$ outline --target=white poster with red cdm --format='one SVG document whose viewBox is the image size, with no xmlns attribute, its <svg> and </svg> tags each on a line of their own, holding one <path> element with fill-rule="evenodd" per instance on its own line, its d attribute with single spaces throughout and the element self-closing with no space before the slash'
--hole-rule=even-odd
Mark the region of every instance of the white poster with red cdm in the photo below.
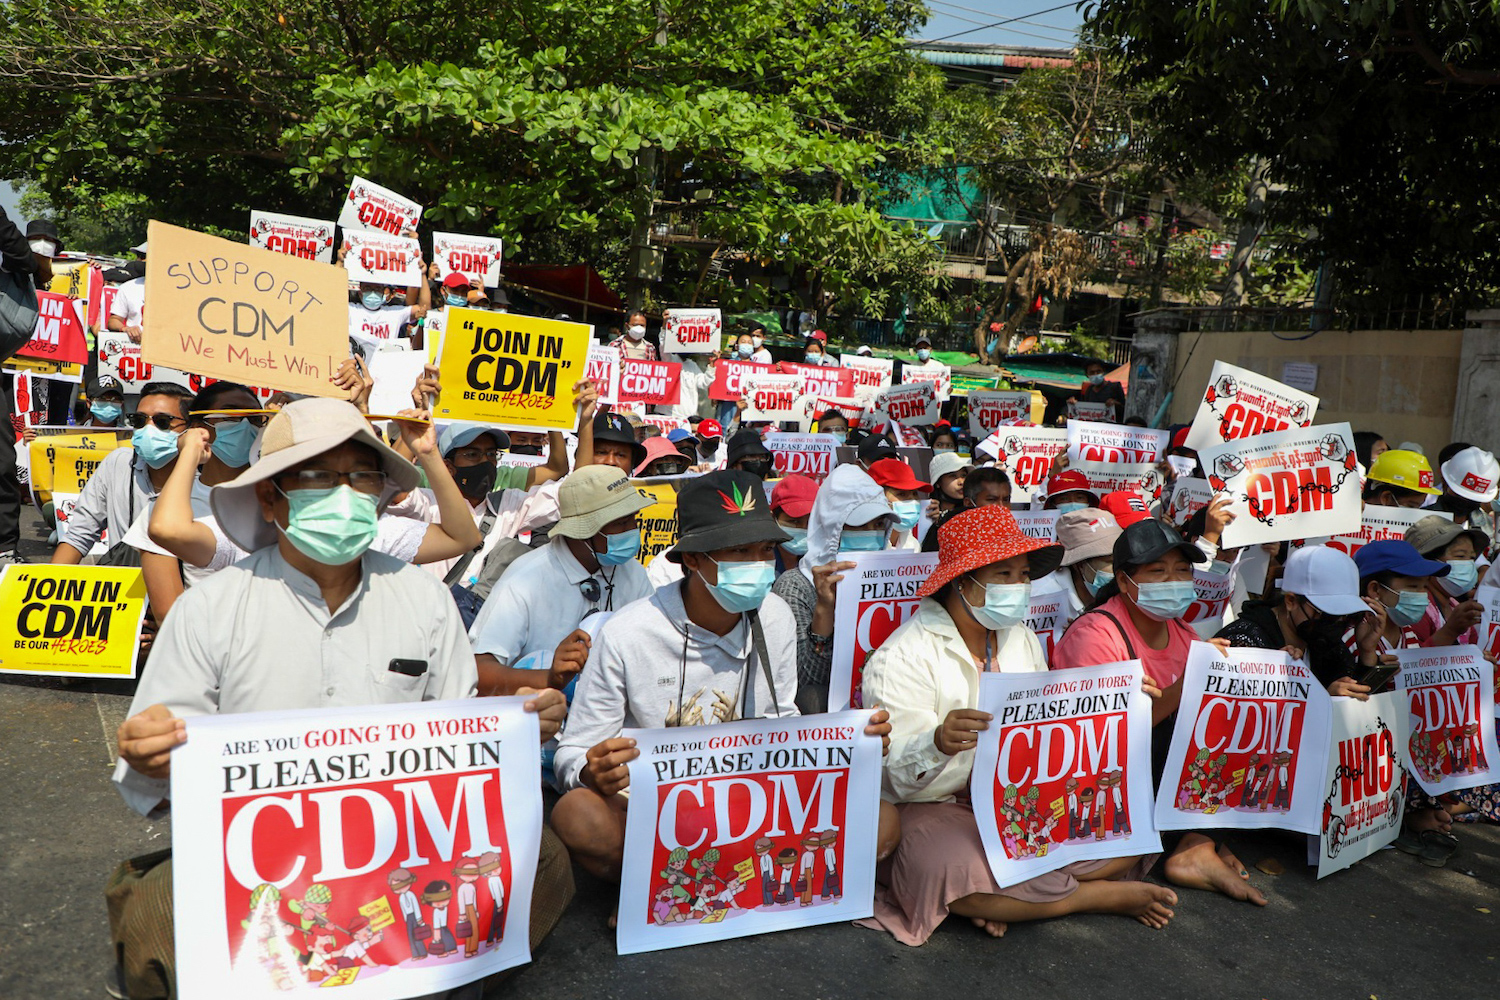
<svg viewBox="0 0 1500 1000">
<path fill-rule="evenodd" d="M 347 232 L 354 230 L 379 231 L 393 236 L 416 231 L 424 209 L 420 204 L 389 189 L 355 175 L 341 209 L 337 224 Z"/>
<path fill-rule="evenodd" d="M 1387 507 L 1372 504 L 1363 506 L 1360 529 L 1356 532 L 1332 536 L 1313 537 L 1292 540 L 1292 547 L 1322 544 L 1338 550 L 1352 557 L 1365 545 L 1373 541 L 1404 540 L 1405 533 L 1413 524 L 1426 517 L 1433 516 L 1452 521 L 1453 515 L 1449 512 L 1428 508 Z"/>
<path fill-rule="evenodd" d="M 1055 508 L 1045 509 L 1038 510 L 1022 509 L 1012 511 L 1018 527 L 1024 535 L 1052 544 L 1056 542 L 1056 524 L 1061 512 Z"/>
<path fill-rule="evenodd" d="M 399 287 L 415 287 L 423 283 L 421 247 L 415 238 L 391 235 L 373 231 L 351 231 L 344 234 L 345 251 L 344 264 L 351 281 Z"/>
<path fill-rule="evenodd" d="M 252 211 L 250 221 L 250 245 L 323 263 L 333 263 L 335 224 L 331 221 L 317 220 L 298 216 Z"/>
<path fill-rule="evenodd" d="M 829 684 L 829 707 L 834 710 L 863 707 L 862 684 L 864 666 L 871 654 L 899 627 L 915 613 L 922 600 L 915 595 L 938 562 L 938 554 L 903 551 L 843 552 L 838 557 L 857 563 L 836 585 L 835 622 Z"/>
<path fill-rule="evenodd" d="M 775 475 L 771 478 L 780 478 L 789 475 L 801 475 L 821 480 L 829 474 L 836 464 L 837 439 L 831 434 L 823 433 L 798 434 L 777 432 L 766 435 L 762 442 L 772 452 Z"/>
<path fill-rule="evenodd" d="M 619 402 L 619 391 L 622 355 L 615 348 L 604 345 L 590 344 L 586 364 L 585 379 L 592 382 L 597 390 L 599 403 L 613 406 Z"/>
<path fill-rule="evenodd" d="M 1222 443 L 1270 433 L 1311 427 L 1319 403 L 1318 397 L 1294 388 L 1268 376 L 1217 360 L 1185 441 L 1187 447 L 1200 451 Z"/>
<path fill-rule="evenodd" d="M 709 389 L 709 398 L 718 401 L 737 401 L 742 397 L 744 380 L 748 377 L 774 374 L 776 370 L 774 365 L 731 359 L 720 359 L 713 364 L 713 380 Z"/>
<path fill-rule="evenodd" d="M 433 232 L 433 261 L 439 265 L 441 272 L 440 278 L 446 278 L 448 274 L 457 272 L 471 281 L 478 280 L 482 286 L 493 288 L 499 286 L 503 256 L 503 242 L 500 238 L 439 232 Z"/>
<path fill-rule="evenodd" d="M 1480 603 L 1483 608 L 1483 617 L 1479 626 L 1479 644 L 1483 653 L 1500 661 L 1500 586 L 1494 585 L 1487 574 L 1485 582 L 1475 590 L 1474 599 Z M 1494 683 L 1495 695 L 1495 715 L 1500 718 L 1500 683 Z"/>
<path fill-rule="evenodd" d="M 540 751 L 538 717 L 523 710 L 524 698 L 511 697 L 195 717 L 187 719 L 187 741 L 173 752 L 171 775 L 173 875 L 178 991 L 183 997 L 264 998 L 307 988 L 337 986 L 342 997 L 391 1000 L 441 992 L 529 961 L 529 918 L 541 834 Z"/>
<path fill-rule="evenodd" d="M 969 784 L 973 810 L 992 874 L 1001 887 L 1011 886 L 1076 862 L 1160 853 L 1162 844 L 1152 817 L 1151 728 L 1150 698 L 1141 690 L 1142 670 L 1139 659 L 1120 663 L 1037 673 L 981 673 L 978 707 L 995 719 L 979 737 Z"/>
<path fill-rule="evenodd" d="M 1094 492 L 1101 497 L 1113 492 L 1130 491 L 1141 495 L 1148 506 L 1161 500 L 1165 484 L 1165 475 L 1159 464 L 1147 462 L 1132 462 L 1128 463 L 1079 460 L 1070 462 L 1069 470 L 1083 475 Z"/>
<path fill-rule="evenodd" d="M 780 373 L 801 375 L 803 379 L 802 394 L 832 397 L 851 397 L 854 391 L 854 379 L 851 371 L 833 365 L 816 365 L 792 362 L 781 362 L 775 366 Z"/>
<path fill-rule="evenodd" d="M 740 721 L 699 727 L 623 731 L 635 740 L 641 754 L 629 764 L 630 790 L 618 911 L 618 953 L 632 954 L 864 918 L 872 914 L 883 741 L 863 733 L 872 712 L 845 711 L 815 716 Z"/>
<path fill-rule="evenodd" d="M 862 394 L 869 397 L 891 386 L 893 377 L 893 360 L 845 353 L 840 359 L 840 366 L 852 373 L 856 395 Z"/>
<path fill-rule="evenodd" d="M 1170 438 L 1170 432 L 1164 429 L 1155 429 L 1118 424 L 1069 419 L 1066 428 L 1069 460 L 1075 462 L 1085 461 L 1101 463 L 1159 463 Z"/>
<path fill-rule="evenodd" d="M 976 453 L 992 456 L 996 466 L 1006 473 L 1012 483 L 1012 503 L 1023 503 L 1045 496 L 1047 481 L 1052 473 L 1053 461 L 1067 447 L 1066 431 L 1058 428 L 1016 426 L 999 428 L 989 437 L 976 446 Z"/>
<path fill-rule="evenodd" d="M 661 331 L 662 351 L 679 355 L 692 354 L 718 354 L 722 337 L 722 312 L 716 308 L 672 308 L 663 311 Z"/>
<path fill-rule="evenodd" d="M 1223 531 L 1221 547 L 1235 548 L 1266 543 L 1358 532 L 1361 522 L 1360 480 L 1350 425 L 1346 422 L 1257 435 L 1204 449 L 1198 454 L 1212 491 L 1230 495 L 1228 510 L 1237 516 Z"/>
<path fill-rule="evenodd" d="M 1402 693 L 1394 691 L 1371 695 L 1365 702 L 1346 697 L 1331 698 L 1331 745 L 1320 835 L 1309 839 L 1315 853 L 1318 880 L 1350 866 L 1391 844 L 1400 834 L 1406 799 L 1408 720 Z"/>
<path fill-rule="evenodd" d="M 1330 721 L 1330 697 L 1305 664 L 1278 650 L 1233 647 L 1225 655 L 1208 642 L 1191 643 L 1177 717 L 1156 803 L 1156 825 L 1161 830 L 1229 828 L 1244 829 L 1275 828 L 1317 834 L 1321 828 Z"/>
<path fill-rule="evenodd" d="M 1409 730 L 1408 755 L 1411 771 L 1423 790 L 1433 797 L 1452 791 L 1500 782 L 1500 751 L 1497 746 L 1494 712 L 1494 668 L 1477 645 L 1445 647 L 1400 649 L 1395 652 L 1402 667 L 1395 680 L 1407 708 Z"/>
<path fill-rule="evenodd" d="M 951 367 L 946 365 L 941 366 L 921 367 L 910 365 L 904 365 L 902 371 L 902 384 L 928 383 L 932 385 L 940 402 L 946 402 L 950 395 L 952 383 Z"/>
<path fill-rule="evenodd" d="M 1173 481 L 1170 490 L 1166 492 L 1163 514 L 1173 525 L 1179 526 L 1183 525 L 1201 510 L 1209 506 L 1213 502 L 1214 494 L 1206 479 L 1195 477 L 1179 477 Z"/>
<path fill-rule="evenodd" d="M 1035 635 L 1043 648 L 1045 662 L 1050 663 L 1056 646 L 1068 624 L 1067 618 L 1069 607 L 1066 589 L 1058 586 L 1049 586 L 1038 581 L 1033 582 L 1027 616 L 1022 624 Z"/>
<path fill-rule="evenodd" d="M 974 390 L 967 395 L 970 434 L 976 440 L 982 440 L 1000 428 L 1012 426 L 1031 426 L 1031 393 L 1024 391 Z"/>
<path fill-rule="evenodd" d="M 932 382 L 922 381 L 891 386 L 877 394 L 871 402 L 870 427 L 881 427 L 892 421 L 911 426 L 934 425 L 939 419 L 941 410 L 940 401 Z"/>
<path fill-rule="evenodd" d="M 796 403 L 802 396 L 803 379 L 800 375 L 770 374 L 746 377 L 741 384 L 742 398 L 748 403 L 740 415 L 742 423 L 762 421 L 779 422 L 799 419 Z"/>
</svg>

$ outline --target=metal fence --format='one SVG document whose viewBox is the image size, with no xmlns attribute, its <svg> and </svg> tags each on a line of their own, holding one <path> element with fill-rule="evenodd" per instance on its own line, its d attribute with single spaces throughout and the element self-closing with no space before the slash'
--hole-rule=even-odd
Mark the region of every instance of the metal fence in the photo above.
<svg viewBox="0 0 1500 1000">
<path fill-rule="evenodd" d="M 1169 307 L 1137 313 L 1129 317 L 1133 327 L 1159 320 L 1171 322 L 1184 332 L 1200 330 L 1216 332 L 1264 331 L 1274 333 L 1311 333 L 1323 330 L 1451 330 L 1465 326 L 1465 309 L 1451 300 L 1439 300 L 1424 296 L 1410 296 L 1379 304 L 1353 302 L 1318 308 L 1271 306 L 1250 306 L 1227 309 L 1211 307 Z"/>
</svg>

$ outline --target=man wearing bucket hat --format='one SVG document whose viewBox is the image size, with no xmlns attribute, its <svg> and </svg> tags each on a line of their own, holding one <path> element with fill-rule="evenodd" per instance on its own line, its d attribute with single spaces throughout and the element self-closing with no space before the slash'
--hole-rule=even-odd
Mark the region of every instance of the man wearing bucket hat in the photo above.
<svg viewBox="0 0 1500 1000">
<path fill-rule="evenodd" d="M 1065 550 L 1060 570 L 1048 580 L 1066 593 L 1067 601 L 1067 623 L 1079 616 L 1094 596 L 1113 576 L 1112 560 L 1114 544 L 1122 530 L 1112 514 L 1099 508 L 1086 507 L 1062 514 L 1056 522 L 1055 537 Z"/>
<path fill-rule="evenodd" d="M 655 501 L 633 486 L 622 472 L 610 466 L 594 465 L 577 470 L 562 481 L 558 494 L 560 519 L 550 532 L 547 544 L 516 559 L 500 579 L 475 620 L 470 635 L 477 658 L 481 694 L 513 694 L 520 688 L 565 687 L 579 664 L 573 662 L 571 670 L 520 670 L 512 666 L 533 651 L 541 651 L 549 662 L 560 643 L 589 642 L 587 634 L 575 631 L 583 620 L 596 611 L 613 611 L 652 593 L 645 569 L 635 558 L 641 545 L 637 514 Z"/>
<path fill-rule="evenodd" d="M 125 801 L 142 814 L 155 814 L 167 796 L 172 751 L 186 740 L 185 716 L 394 703 L 473 696 L 476 687 L 474 662 L 451 598 L 439 582 L 415 567 L 369 550 L 379 509 L 394 492 L 415 487 L 418 470 L 378 438 L 351 403 L 310 397 L 288 404 L 265 427 L 260 458 L 235 479 L 215 487 L 209 499 L 221 529 L 250 556 L 199 584 L 180 597 L 160 627 L 149 670 L 139 684 L 128 719 L 117 730 L 119 761 L 113 777 Z M 131 996 L 165 996 L 148 972 L 153 963 L 174 968 L 170 931 L 159 915 L 171 913 L 171 863 L 153 859 L 154 866 L 111 903 L 114 936 Z M 543 740 L 556 733 L 564 711 L 562 695 L 548 690 L 528 702 L 528 710 L 539 712 Z M 539 875 L 567 865 L 566 852 L 544 835 Z M 547 903 L 555 922 L 571 893 L 571 882 Z"/>
<path fill-rule="evenodd" d="M 601 629 L 578 685 L 569 725 L 554 760 L 559 783 L 568 790 L 553 811 L 553 823 L 565 844 L 575 845 L 578 862 L 596 876 L 618 880 L 624 840 L 629 761 L 640 755 L 633 740 L 619 736 L 623 729 L 702 725 L 748 718 L 796 716 L 796 625 L 785 603 L 773 593 L 775 547 L 789 538 L 773 520 L 760 479 L 748 473 L 728 470 L 708 474 L 685 485 L 679 495 L 679 539 L 663 557 L 682 564 L 685 579 L 659 587 L 653 595 L 616 613 Z M 885 730 L 884 713 L 877 713 L 866 732 L 878 736 Z"/>
</svg>

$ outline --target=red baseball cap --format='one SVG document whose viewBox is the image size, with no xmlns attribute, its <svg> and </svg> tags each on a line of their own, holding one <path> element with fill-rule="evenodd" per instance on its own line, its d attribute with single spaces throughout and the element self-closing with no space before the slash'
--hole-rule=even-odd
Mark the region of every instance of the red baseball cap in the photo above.
<svg viewBox="0 0 1500 1000">
<path fill-rule="evenodd" d="M 810 512 L 820 484 L 806 475 L 787 475 L 773 487 L 770 497 L 770 507 L 773 512 L 781 511 L 794 518 L 806 517 Z"/>
<path fill-rule="evenodd" d="M 1100 501 L 1099 508 L 1111 514 L 1122 529 L 1151 517 L 1146 501 L 1143 495 L 1135 491 L 1125 490 L 1107 494 Z"/>
<path fill-rule="evenodd" d="M 886 458 L 873 462 L 867 471 L 873 480 L 882 487 L 899 490 L 913 490 L 931 492 L 931 484 L 917 479 L 910 466 L 901 460 L 893 458 Z"/>
<path fill-rule="evenodd" d="M 1051 497 L 1063 493 L 1075 491 L 1082 491 L 1097 499 L 1100 494 L 1090 484 L 1086 476 L 1080 471 L 1069 469 L 1052 476 L 1046 482 L 1046 496 Z"/>
<path fill-rule="evenodd" d="M 820 329 L 816 329 L 807 335 L 807 339 L 817 340 L 826 343 L 827 339 L 827 335 L 826 332 Z"/>
<path fill-rule="evenodd" d="M 1181 428 L 1172 436 L 1170 447 L 1174 449 L 1186 447 L 1186 441 L 1191 429 L 1190 425 Z"/>
<path fill-rule="evenodd" d="M 462 273 L 454 271 L 449 273 L 443 280 L 442 284 L 444 288 L 457 289 L 468 289 L 471 284 L 470 280 Z"/>
<path fill-rule="evenodd" d="M 721 424 L 717 421 L 712 419 L 703 419 L 698 424 L 696 428 L 696 435 L 700 440 L 711 438 L 719 438 L 723 436 L 723 432 Z"/>
</svg>

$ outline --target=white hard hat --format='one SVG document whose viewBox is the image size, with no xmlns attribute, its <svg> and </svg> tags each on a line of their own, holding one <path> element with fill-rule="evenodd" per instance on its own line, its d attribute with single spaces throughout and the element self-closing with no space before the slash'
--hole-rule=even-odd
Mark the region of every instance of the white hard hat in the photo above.
<svg viewBox="0 0 1500 1000">
<path fill-rule="evenodd" d="M 1493 501 L 1500 492 L 1500 464 L 1492 453 L 1476 447 L 1471 447 L 1459 452 L 1440 467 L 1444 485 L 1458 496 L 1481 504 Z"/>
</svg>

